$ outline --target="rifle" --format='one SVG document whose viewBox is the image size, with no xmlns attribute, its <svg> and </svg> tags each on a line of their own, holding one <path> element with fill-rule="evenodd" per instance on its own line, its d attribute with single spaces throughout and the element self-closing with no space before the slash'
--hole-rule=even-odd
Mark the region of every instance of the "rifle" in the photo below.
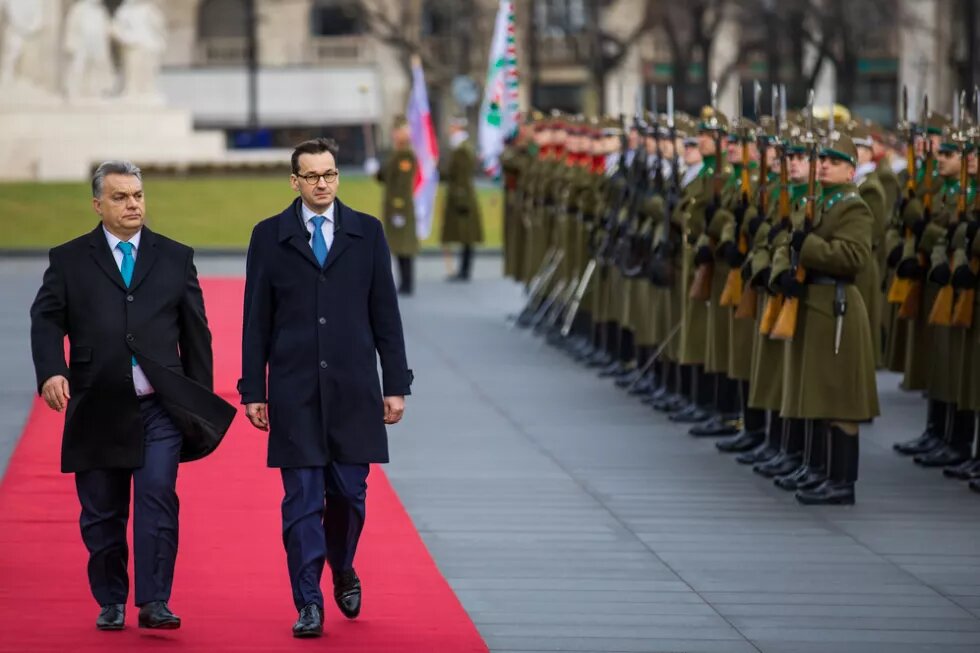
<svg viewBox="0 0 980 653">
<path fill-rule="evenodd" d="M 641 274 L 645 264 L 643 251 L 637 252 L 636 242 L 641 240 L 639 220 L 639 212 L 642 200 L 646 195 L 649 179 L 647 167 L 647 153 L 644 130 L 648 127 L 643 119 L 642 91 L 636 95 L 638 99 L 635 122 L 640 138 L 631 169 L 631 174 L 627 186 L 629 192 L 625 206 L 620 206 L 620 213 L 625 207 L 625 217 L 617 222 L 620 227 L 615 244 L 613 260 L 625 278 L 636 278 Z M 649 251 L 649 243 L 645 250 Z"/>
<path fill-rule="evenodd" d="M 748 251 L 747 237 L 742 230 L 745 214 L 750 204 L 750 181 L 749 166 L 750 162 L 749 143 L 750 134 L 741 115 L 742 101 L 742 89 L 739 85 L 737 101 L 737 124 L 735 130 L 741 145 L 740 198 L 739 214 L 736 218 L 734 232 L 738 251 L 744 257 Z M 732 306 L 737 308 L 742 303 L 743 293 L 743 284 L 740 267 L 733 267 L 729 272 L 719 302 L 720 306 Z M 758 100 L 756 96 L 756 118 L 758 118 Z"/>
<path fill-rule="evenodd" d="M 922 182 L 924 188 L 923 203 L 925 217 L 931 215 L 932 207 L 932 180 L 935 163 L 932 141 L 925 126 L 929 117 L 928 102 L 927 94 L 923 99 L 923 106 L 920 120 L 924 128 L 926 148 L 926 155 L 923 167 L 924 174 Z M 918 316 L 922 298 L 922 281 L 917 279 L 908 279 L 906 295 L 902 299 L 898 315 L 902 319 L 914 320 Z M 906 229 L 906 245 L 917 249 L 917 244 L 911 229 Z M 920 252 L 915 252 L 920 268 L 925 266 L 926 262 L 924 254 Z M 902 286 L 896 292 L 896 300 L 900 297 Z M 914 177 L 915 167 L 910 170 L 910 176 Z M 907 183 L 907 189 L 911 186 Z"/>
<path fill-rule="evenodd" d="M 677 133 L 674 115 L 673 88 L 668 85 L 667 94 L 667 125 L 671 142 L 674 146 L 672 150 L 671 171 L 672 171 L 670 187 L 666 190 L 664 223 L 657 243 L 654 247 L 654 256 L 651 257 L 647 272 L 649 278 L 653 284 L 662 287 L 669 287 L 673 284 L 674 272 L 672 259 L 674 254 L 671 244 L 672 215 L 681 195 L 680 180 L 680 175 L 676 142 Z"/>
<path fill-rule="evenodd" d="M 966 144 L 972 134 L 975 147 L 980 147 L 980 121 L 973 125 L 971 132 L 963 131 L 960 135 L 963 148 L 963 160 L 961 164 L 960 179 L 961 186 L 957 206 L 958 221 L 961 222 L 966 219 L 968 158 Z M 976 287 L 961 290 L 954 306 L 952 318 L 952 325 L 958 327 L 971 328 L 973 323 Z M 974 198 L 974 220 L 980 220 L 980 166 L 978 166 L 977 181 Z M 967 250 L 966 255 L 969 261 L 969 268 L 975 276 L 980 269 L 980 261 Z M 975 87 L 974 94 L 976 117 L 980 119 L 980 87 Z M 961 96 L 961 115 L 963 114 L 965 98 Z"/>
<path fill-rule="evenodd" d="M 721 125 L 717 118 L 717 82 L 712 82 L 711 91 L 711 105 L 716 122 L 714 132 L 716 167 L 713 183 L 713 204 L 716 208 L 720 206 L 722 188 L 725 180 L 723 176 L 724 168 L 724 156 L 721 146 Z M 700 265 L 696 270 L 689 294 L 689 298 L 698 301 L 709 301 L 711 296 L 711 288 L 714 268 L 713 261 Z"/>
<path fill-rule="evenodd" d="M 782 138 L 783 130 L 787 128 L 786 115 L 785 93 L 780 93 L 774 85 L 772 98 L 775 105 L 776 99 L 780 99 L 779 114 L 775 119 L 780 158 L 780 178 L 778 202 L 779 228 L 790 228 L 789 164 L 788 159 L 788 145 Z M 765 336 L 770 335 L 783 306 L 783 295 L 775 294 L 768 296 L 759 327 L 759 334 Z M 776 112 L 775 106 L 772 110 Z"/>
<path fill-rule="evenodd" d="M 811 90 L 808 103 L 807 132 L 804 137 L 804 142 L 808 143 L 810 156 L 807 195 L 807 201 L 805 209 L 805 230 L 809 230 L 813 222 L 817 199 L 816 194 L 817 138 L 814 132 L 813 117 L 813 90 Z M 798 321 L 799 297 L 786 297 L 781 310 L 771 333 L 771 338 L 779 340 L 792 340 L 796 332 Z M 805 270 L 799 261 L 799 253 L 790 248 L 792 273 L 798 283 L 803 283 L 806 276 Z M 828 133 L 832 139 L 834 129 L 833 101 L 831 101 L 830 123 Z"/>
<path fill-rule="evenodd" d="M 760 159 L 760 170 L 757 206 L 758 215 L 765 219 L 768 211 L 768 179 L 767 136 L 763 127 L 760 112 L 760 104 L 761 86 L 757 80 L 754 84 L 754 108 L 756 119 L 759 124 L 755 137 Z M 750 285 L 743 287 L 742 297 L 735 314 L 735 319 L 755 319 L 758 305 L 757 291 Z M 739 229 L 739 250 L 744 256 L 748 251 L 748 236 L 742 233 Z M 777 109 L 773 105 L 772 110 L 774 116 Z"/>
<path fill-rule="evenodd" d="M 953 130 L 950 138 L 960 146 L 961 160 L 958 180 L 960 187 L 957 196 L 956 214 L 948 233 L 965 220 L 968 176 L 967 177 L 968 159 L 966 148 L 967 137 L 961 130 L 961 119 L 965 97 L 959 97 L 959 92 L 954 92 L 953 103 Z M 953 322 L 954 289 L 950 280 L 939 289 L 929 314 L 928 323 L 937 326 L 951 326 Z M 952 264 L 953 247 L 951 242 L 947 242 L 947 256 Z"/>
</svg>

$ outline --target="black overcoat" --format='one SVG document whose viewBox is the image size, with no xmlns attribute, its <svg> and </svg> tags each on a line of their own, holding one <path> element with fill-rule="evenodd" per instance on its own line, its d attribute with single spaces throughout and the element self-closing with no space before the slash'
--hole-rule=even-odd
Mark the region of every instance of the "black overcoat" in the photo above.
<svg viewBox="0 0 980 653">
<path fill-rule="evenodd" d="M 323 268 L 314 257 L 298 199 L 281 214 L 262 221 L 253 230 L 248 253 L 244 305 L 243 342 L 243 371 L 239 386 L 243 404 L 268 402 L 270 424 L 268 464 L 273 467 L 323 466 L 332 461 L 348 463 L 388 462 L 388 447 L 381 396 L 408 396 L 413 376 L 407 365 L 401 320 L 392 275 L 389 250 L 380 221 L 335 201 L 335 238 Z M 379 355 L 382 369 L 383 395 L 377 369 Z"/>
<path fill-rule="evenodd" d="M 117 468 L 138 468 L 143 465 L 144 447 L 143 426 L 132 378 L 131 356 L 135 357 L 183 436 L 181 462 L 203 458 L 217 447 L 234 418 L 237 409 L 213 393 L 213 363 L 210 333 L 191 248 L 143 228 L 130 287 L 126 287 L 100 224 L 92 232 L 51 250 L 42 285 L 31 308 L 31 340 L 38 390 L 53 375 L 68 377 L 71 397 L 66 410 L 62 449 L 62 472 Z M 65 335 L 70 343 L 69 364 L 65 359 Z"/>
</svg>

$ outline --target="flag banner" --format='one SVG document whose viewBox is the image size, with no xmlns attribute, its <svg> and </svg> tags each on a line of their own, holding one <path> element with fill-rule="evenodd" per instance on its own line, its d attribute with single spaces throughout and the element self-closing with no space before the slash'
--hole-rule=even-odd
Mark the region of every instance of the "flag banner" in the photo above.
<svg viewBox="0 0 980 653">
<path fill-rule="evenodd" d="M 418 163 L 413 191 L 417 234 L 420 239 L 425 240 L 431 232 L 433 211 L 439 179 L 438 172 L 438 143 L 433 127 L 422 65 L 417 59 L 412 65 L 412 87 L 406 114 L 415 155 Z"/>
<path fill-rule="evenodd" d="M 478 133 L 480 158 L 485 172 L 496 179 L 501 175 L 499 159 L 504 149 L 505 140 L 517 130 L 519 117 L 517 68 L 514 11 L 512 0 L 500 0 L 488 61 L 488 70 L 480 112 Z"/>
</svg>

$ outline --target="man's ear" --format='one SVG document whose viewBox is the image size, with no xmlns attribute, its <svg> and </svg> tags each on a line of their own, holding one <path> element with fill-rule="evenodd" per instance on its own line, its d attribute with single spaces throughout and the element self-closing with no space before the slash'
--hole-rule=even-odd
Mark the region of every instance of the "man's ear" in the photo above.
<svg viewBox="0 0 980 653">
<path fill-rule="evenodd" d="M 92 200 L 92 206 L 95 213 L 101 217 L 102 214 L 101 209 L 101 199 L 93 197 Z"/>
</svg>

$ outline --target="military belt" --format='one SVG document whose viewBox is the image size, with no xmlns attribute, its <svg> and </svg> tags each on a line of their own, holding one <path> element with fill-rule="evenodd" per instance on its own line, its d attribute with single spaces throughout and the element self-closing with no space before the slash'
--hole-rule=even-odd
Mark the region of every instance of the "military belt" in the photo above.
<svg viewBox="0 0 980 653">
<path fill-rule="evenodd" d="M 852 277 L 838 277 L 822 274 L 807 274 L 806 284 L 811 285 L 822 285 L 831 286 L 853 284 L 856 280 Z"/>
</svg>

